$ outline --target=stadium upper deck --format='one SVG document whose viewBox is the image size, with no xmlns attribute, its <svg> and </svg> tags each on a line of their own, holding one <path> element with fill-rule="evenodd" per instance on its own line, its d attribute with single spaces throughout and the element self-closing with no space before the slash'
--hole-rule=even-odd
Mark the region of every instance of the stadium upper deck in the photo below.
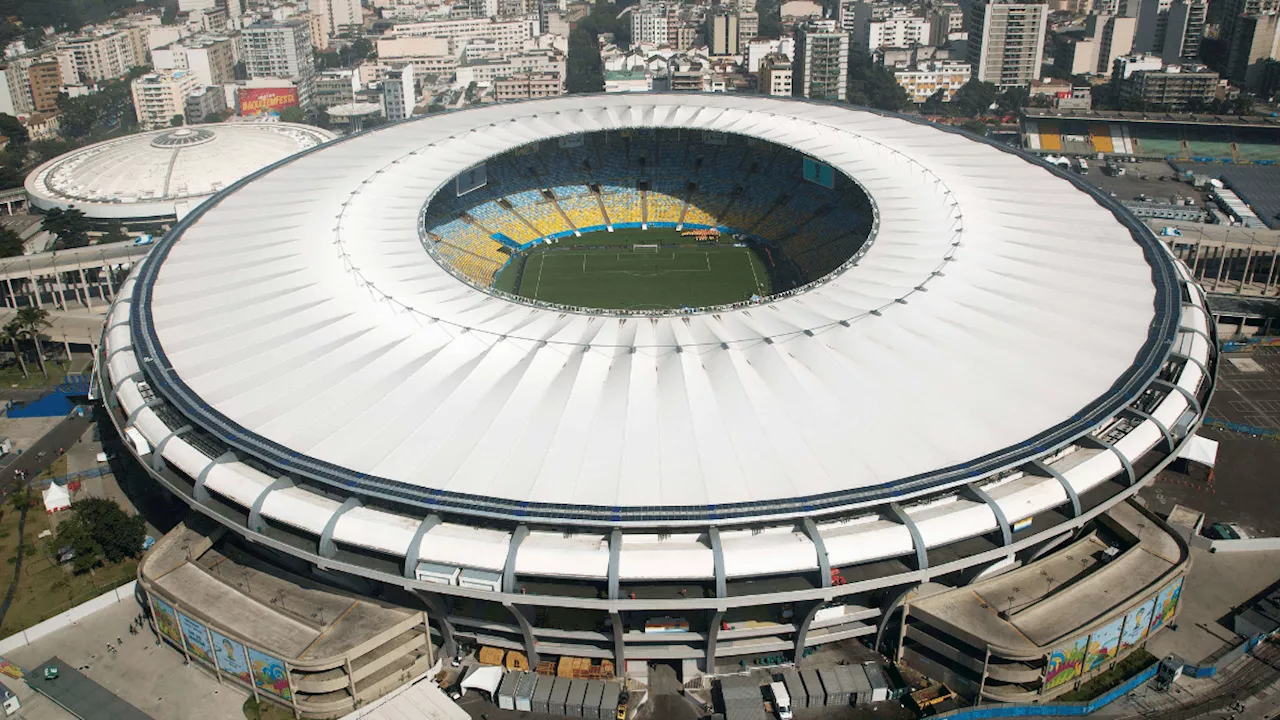
<svg viewBox="0 0 1280 720">
<path fill-rule="evenodd" d="M 223 192 L 178 226 L 130 278 L 108 321 L 99 376 L 113 419 L 157 478 L 198 509 L 257 542 L 341 572 L 477 601 L 619 612 L 830 600 L 998 562 L 1081 525 L 1137 490 L 1195 429 L 1209 397 L 1216 360 L 1203 294 L 1146 228 L 1091 187 L 1011 151 L 913 121 L 831 105 L 746 97 L 654 94 L 562 98 L 425 117 L 333 143 L 278 164 Z M 714 313 L 652 316 L 542 308 L 507 301 L 459 280 L 429 257 L 420 238 L 423 204 L 462 172 L 512 148 L 582 132 L 643 127 L 732 132 L 796 149 L 857 180 L 878 209 L 879 225 L 867 255 L 825 283 L 757 305 Z M 688 596 L 644 588 L 672 581 L 706 588 Z M 516 631 L 536 653 L 526 617 Z M 825 640 L 862 635 L 861 623 Z M 622 659 L 624 639 L 615 633 L 612 656 Z M 426 562 L 444 583 L 421 579 Z"/>
</svg>

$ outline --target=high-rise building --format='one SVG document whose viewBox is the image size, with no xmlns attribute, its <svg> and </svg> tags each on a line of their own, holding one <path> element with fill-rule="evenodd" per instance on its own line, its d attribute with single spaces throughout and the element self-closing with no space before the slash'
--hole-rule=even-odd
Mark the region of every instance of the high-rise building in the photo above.
<svg viewBox="0 0 1280 720">
<path fill-rule="evenodd" d="M 631 14 L 632 44 L 667 45 L 669 37 L 669 14 L 667 9 L 664 5 L 656 4 L 650 4 L 634 7 Z"/>
<path fill-rule="evenodd" d="M 298 102 L 304 108 L 309 108 L 314 87 L 315 74 L 312 44 L 308 22 L 300 20 L 293 20 L 284 22 L 261 22 L 245 27 L 242 32 L 242 57 L 250 78 L 278 78 L 291 80 L 298 89 Z"/>
<path fill-rule="evenodd" d="M 956 91 L 970 80 L 972 67 L 964 61 L 926 61 L 910 66 L 894 69 L 895 80 L 907 93 L 913 102 L 919 104 L 923 103 L 936 93 L 942 90 L 944 102 L 949 102 Z"/>
<path fill-rule="evenodd" d="M 353 27 L 357 27 L 363 25 L 363 18 L 360 0 L 309 0 L 309 6 L 312 14 L 319 16 L 322 32 L 326 38 L 338 35 Z M 496 1 L 493 14 L 497 14 Z"/>
<path fill-rule="evenodd" d="M 1218 74 L 1201 65 L 1167 65 L 1159 69 L 1145 69 L 1132 72 L 1114 72 L 1112 81 L 1117 88 L 1121 103 L 1175 112 L 1194 110 L 1207 104 L 1214 99 L 1219 82 Z"/>
<path fill-rule="evenodd" d="M 1160 54 L 1164 46 L 1168 25 L 1169 10 L 1173 0 L 1133 0 L 1137 5 L 1137 26 L 1134 45 L 1136 52 Z"/>
<path fill-rule="evenodd" d="M 1173 0 L 1170 7 L 1165 40 L 1161 50 L 1162 57 L 1168 62 L 1174 62 L 1180 59 L 1193 59 L 1198 57 L 1201 42 L 1203 38 L 1207 18 L 1208 4 L 1206 0 Z"/>
<path fill-rule="evenodd" d="M 911 47 L 929 43 L 931 35 L 929 19 L 916 14 L 914 10 L 899 6 L 887 7 L 860 2 L 852 5 L 852 13 L 844 17 L 841 26 L 851 33 L 853 43 L 861 49 L 871 51 L 884 47 Z"/>
<path fill-rule="evenodd" d="M 1280 38 L 1280 17 L 1274 12 L 1269 11 L 1242 15 L 1234 19 L 1232 33 L 1228 40 L 1226 75 L 1228 79 L 1247 88 L 1257 87 L 1261 70 L 1267 60 L 1276 57 Z"/>
<path fill-rule="evenodd" d="M 1055 54 L 1055 66 L 1067 75 L 1094 74 L 1104 76 L 1110 75 L 1116 58 L 1132 53 L 1137 18 L 1094 14 L 1089 17 L 1083 37 L 1069 39 Z"/>
<path fill-rule="evenodd" d="M 0 69 L 4 76 L 3 89 L 0 89 L 0 111 L 14 116 L 31 114 L 34 110 L 28 69 L 34 62 L 29 58 L 15 58 Z"/>
<path fill-rule="evenodd" d="M 1047 5 L 1003 0 L 974 0 L 968 7 L 968 60 L 972 66 L 974 79 L 995 84 L 1000 87 L 1024 87 L 1039 76 L 1044 47 L 1047 18 L 1049 10 Z"/>
<path fill-rule="evenodd" d="M 550 72 L 540 73 L 519 73 L 494 79 L 495 98 L 499 101 L 552 97 L 565 93 L 561 77 L 558 73 Z"/>
<path fill-rule="evenodd" d="M 711 31 L 710 46 L 710 55 L 715 56 L 729 56 L 738 54 L 739 40 L 738 16 L 733 14 L 717 14 L 712 19 L 710 26 Z"/>
<path fill-rule="evenodd" d="M 236 60 L 233 40 L 227 37 L 207 36 L 199 36 L 183 39 L 152 51 L 152 65 L 157 70 L 188 70 L 197 76 L 202 85 L 209 86 L 226 84 L 234 81 Z"/>
<path fill-rule="evenodd" d="M 227 110 L 225 94 L 221 87 L 209 86 L 196 89 L 186 100 L 184 114 L 187 125 L 203 122 L 214 117 Z"/>
<path fill-rule="evenodd" d="M 413 65 L 408 64 L 399 68 L 393 69 L 388 72 L 382 82 L 382 95 L 381 99 L 383 116 L 392 121 L 405 119 L 411 115 L 416 99 Z"/>
<path fill-rule="evenodd" d="M 802 28 L 795 35 L 796 48 L 793 66 L 793 96 L 844 101 L 847 97 L 849 45 L 849 35 L 842 32 L 819 32 Z"/>
<path fill-rule="evenodd" d="M 1233 41 L 1233 37 L 1238 20 L 1241 16 L 1272 12 L 1280 7 L 1280 0 L 1221 0 L 1221 19 L 1218 37 L 1230 45 Z"/>
<path fill-rule="evenodd" d="M 35 112 L 51 112 L 57 108 L 56 101 L 62 85 L 62 79 L 59 64 L 55 59 L 31 64 L 27 69 L 32 99 L 32 107 Z"/>
<path fill-rule="evenodd" d="M 56 47 L 58 52 L 68 59 L 79 83 L 91 83 L 123 76 L 130 68 L 147 64 L 145 40 L 140 31 L 136 42 L 132 33 L 121 30 L 93 35 L 74 37 L 59 43 Z"/>
<path fill-rule="evenodd" d="M 746 11 L 739 9 L 737 16 L 738 20 L 738 49 L 741 53 L 751 40 L 758 36 L 759 28 L 759 17 L 758 13 L 751 11 Z"/>
<path fill-rule="evenodd" d="M 195 75 L 187 71 L 178 70 L 143 75 L 132 82 L 133 101 L 141 129 L 148 130 L 168 127 L 175 116 L 185 116 L 187 98 L 202 87 Z"/>
<path fill-rule="evenodd" d="M 767 57 L 762 61 L 758 75 L 758 88 L 761 93 L 773 96 L 793 96 L 793 65 L 785 56 L 777 55 L 772 55 Z"/>
</svg>

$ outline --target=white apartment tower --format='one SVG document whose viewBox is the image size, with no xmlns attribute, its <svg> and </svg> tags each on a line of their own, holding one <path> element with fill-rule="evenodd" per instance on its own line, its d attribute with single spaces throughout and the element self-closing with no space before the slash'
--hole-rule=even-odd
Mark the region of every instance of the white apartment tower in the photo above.
<svg viewBox="0 0 1280 720">
<path fill-rule="evenodd" d="M 319 16 L 322 31 L 326 37 L 331 37 L 341 34 L 347 28 L 363 25 L 363 16 L 359 0 L 309 0 L 309 6 L 311 13 Z"/>
<path fill-rule="evenodd" d="M 632 36 L 632 44 L 646 44 L 660 46 L 668 44 L 669 28 L 669 14 L 666 6 L 659 4 L 649 4 L 634 7 L 631 14 Z"/>
<path fill-rule="evenodd" d="M 242 57 L 250 78 L 278 78 L 291 80 L 298 87 L 299 103 L 303 108 L 309 108 L 314 87 L 315 74 L 312 45 L 308 23 L 299 19 L 285 22 L 262 22 L 245 27 L 242 32 Z"/>
<path fill-rule="evenodd" d="M 793 66 L 793 96 L 844 101 L 847 97 L 850 36 L 842 32 L 819 32 L 802 28 L 796 35 L 796 48 Z"/>
<path fill-rule="evenodd" d="M 392 121 L 408 118 L 411 114 L 415 103 L 415 92 L 414 69 L 412 64 L 408 64 L 389 71 L 382 82 L 382 95 L 381 100 L 383 116 Z"/>
<path fill-rule="evenodd" d="M 174 116 L 185 116 L 186 98 L 203 87 L 199 80 L 193 73 L 183 70 L 176 70 L 144 75 L 134 80 L 131 87 L 133 100 L 139 123 L 142 129 L 149 130 L 169 127 Z"/>
<path fill-rule="evenodd" d="M 1047 5 L 999 0 L 973 0 L 968 9 L 968 60 L 973 69 L 973 77 L 980 81 L 992 83 L 1002 88 L 1027 86 L 1040 75 L 1040 67 L 1044 50 L 1046 26 L 1049 9 Z"/>
</svg>

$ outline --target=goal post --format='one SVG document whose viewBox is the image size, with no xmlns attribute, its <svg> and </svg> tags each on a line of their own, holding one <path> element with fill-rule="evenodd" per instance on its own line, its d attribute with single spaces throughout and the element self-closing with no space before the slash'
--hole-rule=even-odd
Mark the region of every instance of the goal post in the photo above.
<svg viewBox="0 0 1280 720">
<path fill-rule="evenodd" d="M 658 244 L 633 244 L 632 247 L 634 253 L 656 253 L 659 251 L 660 245 Z"/>
</svg>

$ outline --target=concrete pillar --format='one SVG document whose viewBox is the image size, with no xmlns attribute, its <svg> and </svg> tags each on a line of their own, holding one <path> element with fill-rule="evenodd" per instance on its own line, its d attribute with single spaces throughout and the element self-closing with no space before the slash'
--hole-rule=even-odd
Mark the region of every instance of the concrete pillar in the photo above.
<svg viewBox="0 0 1280 720">
<path fill-rule="evenodd" d="M 715 674 L 715 659 L 716 648 L 718 641 L 718 635 L 725 611 L 720 609 L 712 611 L 708 630 L 706 652 L 703 671 L 708 674 Z"/>
<path fill-rule="evenodd" d="M 1220 281 L 1225 263 L 1225 257 L 1227 249 L 1225 245 L 1219 249 L 1217 273 L 1214 282 L 1213 289 L 1216 293 Z"/>
<path fill-rule="evenodd" d="M 7 305 L 16 310 L 18 307 L 11 279 L 7 278 L 6 277 L 5 282 L 8 294 Z"/>
<path fill-rule="evenodd" d="M 1277 256 L 1280 255 L 1280 250 L 1273 250 L 1271 257 L 1271 261 L 1267 275 L 1264 290 L 1264 295 L 1270 292 L 1275 274 Z"/>
<path fill-rule="evenodd" d="M 1242 293 L 1248 283 L 1248 279 L 1250 267 L 1253 256 L 1252 242 L 1247 250 L 1247 253 L 1240 283 L 1238 287 L 1238 292 Z"/>
<path fill-rule="evenodd" d="M 38 276 L 33 275 L 28 280 L 32 287 L 34 292 L 33 292 L 36 308 L 43 309 L 41 297 L 41 291 L 40 280 Z"/>
<path fill-rule="evenodd" d="M 62 337 L 66 354 L 68 366 L 70 366 L 72 358 L 72 355 L 69 343 L 65 334 L 64 333 Z"/>
<path fill-rule="evenodd" d="M 86 308 L 92 311 L 93 307 L 91 300 L 90 286 L 84 269 L 80 268 L 78 271 L 85 297 Z"/>
<path fill-rule="evenodd" d="M 1203 244 L 1203 232 L 1197 240 L 1194 251 L 1194 258 L 1191 267 L 1193 278 L 1199 278 L 1199 267 L 1203 251 L 1202 242 Z"/>
<path fill-rule="evenodd" d="M 102 269 L 102 276 L 105 282 L 107 293 L 108 302 L 114 302 L 114 289 L 111 284 L 112 266 L 109 264 L 105 264 Z"/>
</svg>

